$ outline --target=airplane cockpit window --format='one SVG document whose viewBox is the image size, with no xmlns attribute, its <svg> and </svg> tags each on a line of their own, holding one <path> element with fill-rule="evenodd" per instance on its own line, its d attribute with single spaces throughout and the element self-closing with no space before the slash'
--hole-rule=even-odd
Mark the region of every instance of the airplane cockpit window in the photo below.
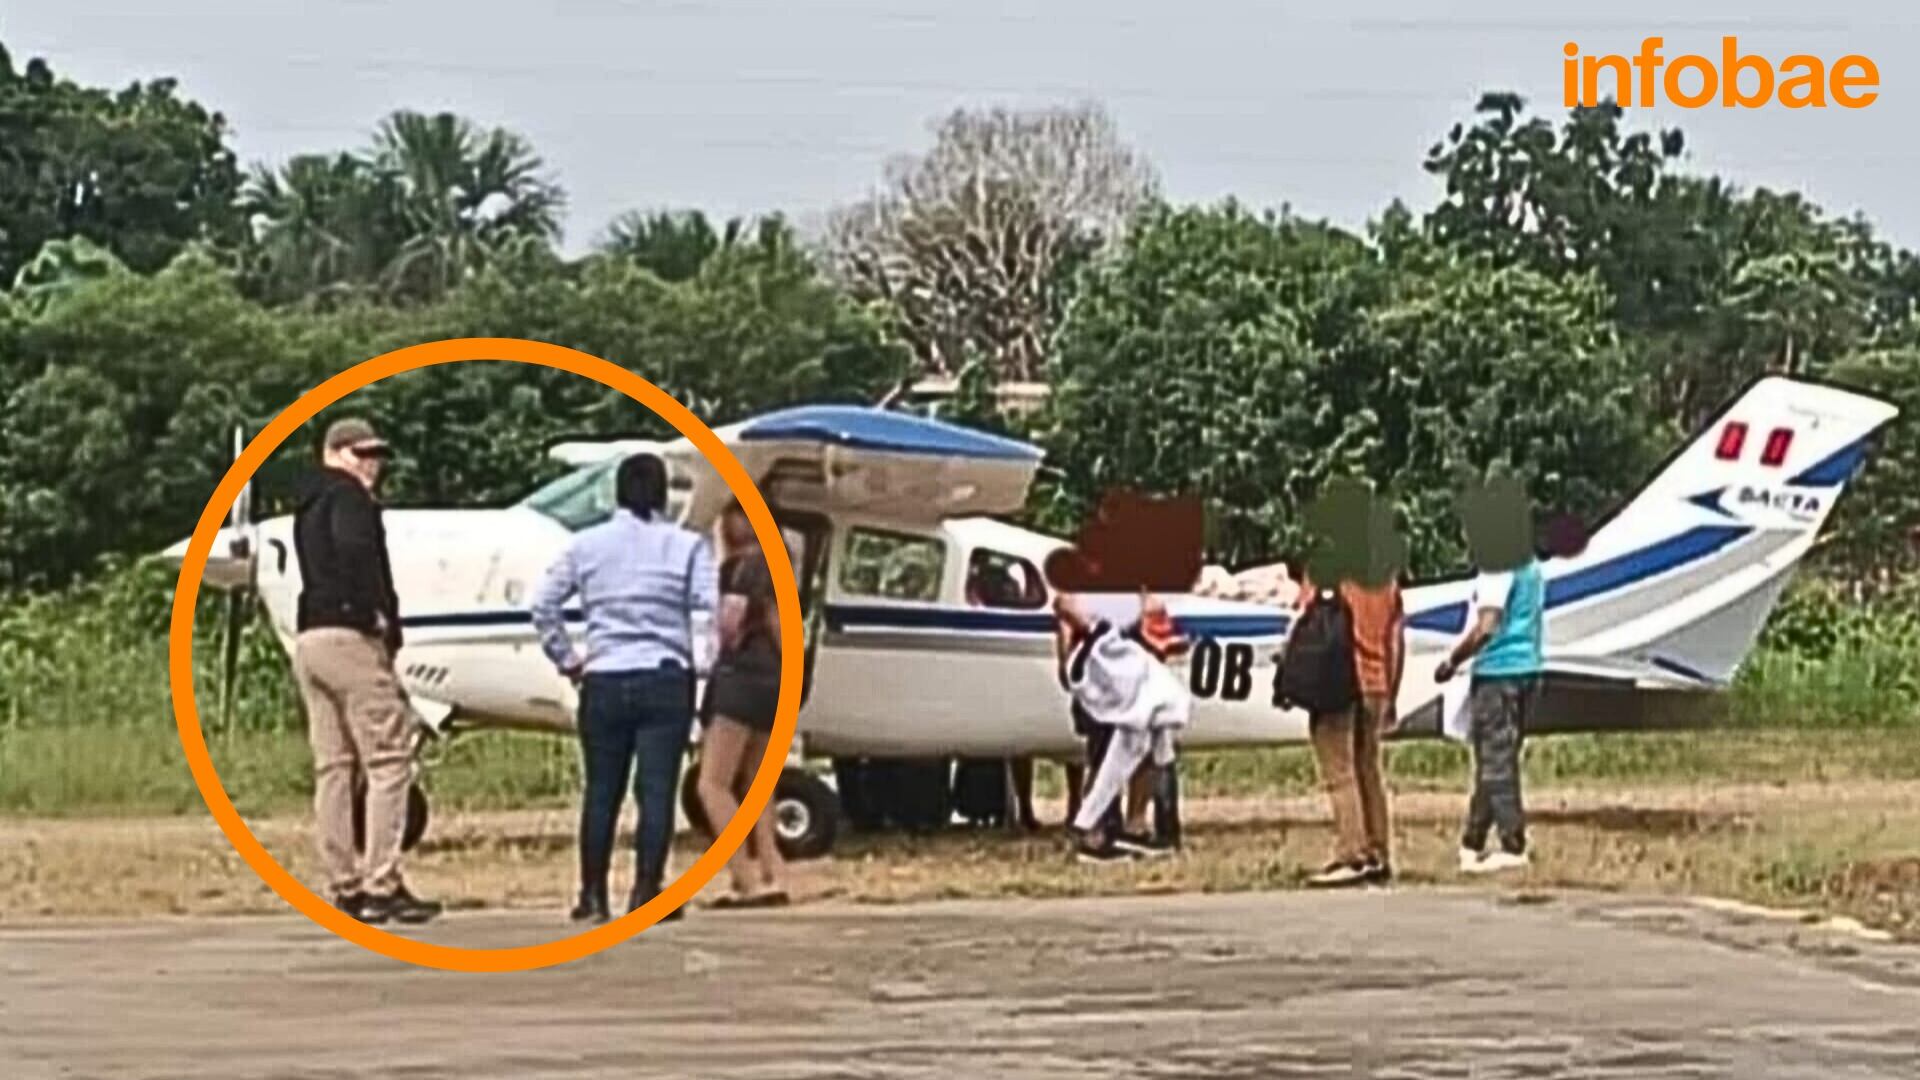
<svg viewBox="0 0 1920 1080">
<path fill-rule="evenodd" d="M 849 594 L 895 600 L 929 602 L 938 601 L 945 567 L 946 545 L 936 538 L 856 528 L 848 533 L 845 557 L 841 564 L 839 582 L 841 589 Z"/>
<path fill-rule="evenodd" d="M 969 562 L 966 589 L 966 601 L 973 606 L 1000 609 L 1033 610 L 1045 607 L 1047 602 L 1046 586 L 1040 572 L 1029 560 L 986 549 L 975 550 Z"/>
<path fill-rule="evenodd" d="M 538 489 L 522 501 L 521 505 L 553 519 L 571 531 L 579 531 L 609 519 L 614 509 L 614 485 L 619 459 L 615 457 L 571 472 Z"/>
<path fill-rule="evenodd" d="M 615 507 L 615 479 L 621 457 L 616 456 L 602 462 L 586 466 L 562 476 L 537 490 L 522 500 L 521 505 L 554 519 L 571 531 L 580 531 L 610 519 Z M 669 520 L 680 520 L 693 488 L 693 478 L 670 467 L 669 490 L 666 511 Z"/>
</svg>

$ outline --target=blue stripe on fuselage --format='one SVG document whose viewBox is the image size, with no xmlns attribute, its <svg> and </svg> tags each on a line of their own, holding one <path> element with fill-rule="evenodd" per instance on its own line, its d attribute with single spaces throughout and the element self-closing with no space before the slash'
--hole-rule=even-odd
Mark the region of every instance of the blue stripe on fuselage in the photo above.
<svg viewBox="0 0 1920 1080">
<path fill-rule="evenodd" d="M 430 615 L 402 616 L 402 626 L 407 629 L 460 628 L 523 624 L 532 624 L 532 613 L 525 609 L 501 609 L 443 613 Z M 584 611 L 577 609 L 567 609 L 563 614 L 567 622 L 584 622 Z"/>
<path fill-rule="evenodd" d="M 1546 608 L 1550 610 L 1627 586 L 1680 567 L 1721 550 L 1754 531 L 1748 526 L 1698 526 L 1654 545 L 1618 556 L 1574 573 L 1546 582 Z M 1468 601 L 1460 601 L 1411 615 L 1408 625 L 1413 629 L 1452 633 L 1463 632 L 1467 619 Z"/>
<path fill-rule="evenodd" d="M 1550 609 L 1586 600 L 1684 566 L 1721 550 L 1754 531 L 1746 526 L 1699 526 L 1648 547 L 1616 557 L 1547 583 L 1546 607 Z M 877 629 L 1022 634 L 1051 634 L 1053 623 L 1049 613 L 879 605 L 829 605 L 826 614 L 829 630 Z M 1259 638 L 1284 636 L 1290 624 L 1289 615 L 1263 613 L 1174 616 L 1177 627 L 1189 637 Z M 403 617 L 403 626 L 410 629 L 467 628 L 531 623 L 531 614 L 523 609 L 498 609 Z M 1468 602 L 1459 601 L 1411 614 L 1407 624 L 1414 630 L 1457 633 L 1465 629 Z M 569 623 L 583 620 L 583 612 L 571 609 L 564 613 Z"/>
<path fill-rule="evenodd" d="M 827 614 L 828 628 L 836 632 L 848 629 L 928 630 L 1027 634 L 1052 633 L 1053 617 L 1043 612 L 1012 612 L 992 610 L 882 606 L 878 605 L 830 605 Z M 1189 636 L 1240 638 L 1282 636 L 1290 622 L 1285 614 L 1250 613 L 1221 615 L 1176 615 L 1173 619 L 1181 632 Z"/>
</svg>

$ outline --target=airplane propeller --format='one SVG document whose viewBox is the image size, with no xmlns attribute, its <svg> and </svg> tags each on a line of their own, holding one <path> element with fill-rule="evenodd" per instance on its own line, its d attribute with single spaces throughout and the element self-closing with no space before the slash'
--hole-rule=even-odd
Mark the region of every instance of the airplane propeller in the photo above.
<svg viewBox="0 0 1920 1080">
<path fill-rule="evenodd" d="M 219 713 L 222 730 L 230 730 L 238 689 L 241 634 L 254 609 L 258 562 L 252 515 L 252 483 L 250 479 L 235 500 L 228 516 L 229 557 L 245 562 L 245 583 L 228 592 L 221 639 L 222 659 Z M 237 460 L 245 445 L 244 429 L 236 424 L 233 433 L 233 457 Z"/>
</svg>

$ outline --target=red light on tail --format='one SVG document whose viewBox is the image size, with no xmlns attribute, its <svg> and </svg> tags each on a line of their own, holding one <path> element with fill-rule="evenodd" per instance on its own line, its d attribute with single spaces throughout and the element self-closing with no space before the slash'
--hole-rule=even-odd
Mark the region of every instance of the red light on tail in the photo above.
<svg viewBox="0 0 1920 1080">
<path fill-rule="evenodd" d="M 1793 437 L 1792 429 L 1778 428 L 1772 431 L 1763 449 L 1762 464 L 1769 467 L 1778 467 L 1784 462 L 1791 445 Z"/>
<path fill-rule="evenodd" d="M 1747 424 L 1740 422 L 1730 422 L 1723 428 L 1716 452 L 1717 459 L 1726 460 L 1735 460 L 1739 458 L 1747 432 Z"/>
</svg>

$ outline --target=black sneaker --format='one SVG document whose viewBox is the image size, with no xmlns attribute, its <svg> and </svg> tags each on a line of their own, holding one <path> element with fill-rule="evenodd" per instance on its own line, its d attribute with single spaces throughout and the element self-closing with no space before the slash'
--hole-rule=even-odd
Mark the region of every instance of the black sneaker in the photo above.
<svg viewBox="0 0 1920 1080">
<path fill-rule="evenodd" d="M 1083 863 L 1098 865 L 1110 865 L 1133 861 L 1137 857 L 1135 853 L 1122 847 L 1111 839 L 1097 846 L 1083 839 L 1076 843 L 1076 859 Z"/>
<path fill-rule="evenodd" d="M 630 892 L 628 914 L 638 910 L 657 896 L 661 890 L 657 888 L 647 888 L 638 885 Z M 684 904 L 662 915 L 658 921 L 662 923 L 681 920 L 685 915 Z"/>
<path fill-rule="evenodd" d="M 331 905 L 351 918 L 359 920 L 363 917 L 368 898 L 365 893 L 357 890 L 353 892 L 342 894 L 336 894 L 330 901 Z"/>
<path fill-rule="evenodd" d="M 1367 861 L 1363 871 L 1365 883 L 1375 885 L 1386 885 L 1392 882 L 1394 874 L 1390 863 L 1376 859 Z"/>
<path fill-rule="evenodd" d="M 609 902 L 604 888 L 583 890 L 576 904 L 569 914 L 571 921 L 591 921 L 595 923 L 605 923 L 611 918 Z"/>
<path fill-rule="evenodd" d="M 376 925 L 393 920 L 407 925 L 416 925 L 426 923 L 441 914 L 444 906 L 437 902 L 423 900 L 415 896 L 404 885 L 388 896 L 369 896 L 365 899 L 361 921 Z"/>
<path fill-rule="evenodd" d="M 1171 855 L 1174 850 L 1174 845 L 1157 837 L 1124 832 L 1115 835 L 1112 842 L 1114 846 L 1135 856 L 1147 858 L 1163 858 Z"/>
</svg>

